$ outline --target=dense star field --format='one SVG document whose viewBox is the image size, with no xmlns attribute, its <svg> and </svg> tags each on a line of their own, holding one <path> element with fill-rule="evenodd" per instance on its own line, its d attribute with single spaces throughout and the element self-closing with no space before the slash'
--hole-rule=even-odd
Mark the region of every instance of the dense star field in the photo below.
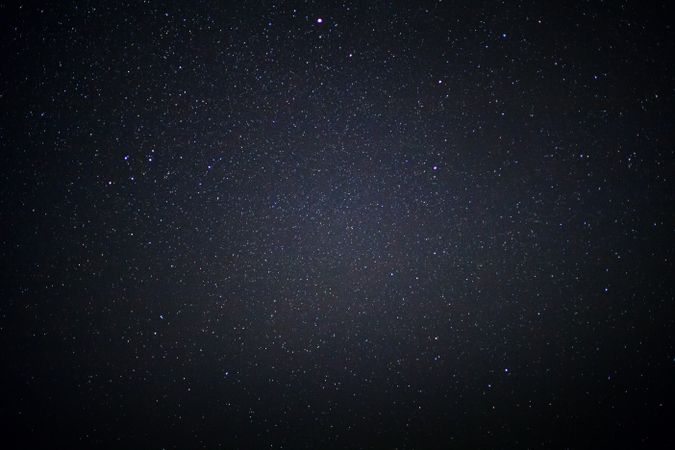
<svg viewBox="0 0 675 450">
<path fill-rule="evenodd" d="M 0 372 L 3 448 L 229 449 L 448 448 L 496 449 L 675 448 L 675 312 L 674 253 L 675 197 L 675 35 L 667 6 L 633 1 L 527 2 L 374 1 L 365 2 L 259 1 L 1 3 L 0 138 Z"/>
</svg>

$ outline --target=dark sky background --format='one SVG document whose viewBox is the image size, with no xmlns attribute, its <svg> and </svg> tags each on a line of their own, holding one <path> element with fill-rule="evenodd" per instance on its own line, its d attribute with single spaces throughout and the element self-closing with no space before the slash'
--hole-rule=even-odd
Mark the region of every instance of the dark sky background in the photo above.
<svg viewBox="0 0 675 450">
<path fill-rule="evenodd" d="M 376 1 L 358 2 L 91 2 L 0 3 L 0 349 L 1 419 L 6 448 L 212 449 L 217 448 L 485 448 L 674 448 L 675 382 L 674 183 L 675 35 L 667 6 L 637 1 L 522 2 Z"/>
</svg>

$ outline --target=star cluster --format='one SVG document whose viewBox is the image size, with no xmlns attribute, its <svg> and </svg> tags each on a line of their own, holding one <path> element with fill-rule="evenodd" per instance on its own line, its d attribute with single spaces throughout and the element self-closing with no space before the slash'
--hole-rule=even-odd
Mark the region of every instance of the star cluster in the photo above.
<svg viewBox="0 0 675 450">
<path fill-rule="evenodd" d="M 590 447 L 671 448 L 675 374 L 673 254 L 674 93 L 674 35 L 665 5 L 649 7 L 633 2 L 398 2 L 83 2 L 1 6 L 3 71 L 0 77 L 0 217 L 2 385 L 6 390 L 0 411 L 9 441 L 101 448 L 585 448 Z"/>
</svg>

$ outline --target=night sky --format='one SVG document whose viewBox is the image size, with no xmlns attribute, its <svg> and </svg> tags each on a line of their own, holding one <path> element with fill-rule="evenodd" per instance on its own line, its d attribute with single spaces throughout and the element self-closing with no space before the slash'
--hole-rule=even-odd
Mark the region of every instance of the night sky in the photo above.
<svg viewBox="0 0 675 450">
<path fill-rule="evenodd" d="M 486 449 L 675 448 L 675 440 L 675 114 L 675 35 L 667 6 L 636 1 L 523 2 L 375 1 L 356 2 L 282 1 L 98 2 L 0 3 L 0 421 L 5 448 L 225 449 L 454 448 Z"/>
</svg>

